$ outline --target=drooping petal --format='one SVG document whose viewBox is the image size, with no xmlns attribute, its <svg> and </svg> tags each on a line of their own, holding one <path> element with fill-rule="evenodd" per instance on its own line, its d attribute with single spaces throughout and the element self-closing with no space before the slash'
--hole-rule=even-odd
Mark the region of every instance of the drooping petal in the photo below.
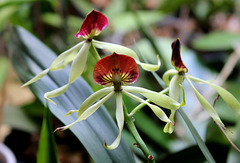
<svg viewBox="0 0 240 163">
<path fill-rule="evenodd" d="M 115 52 L 119 54 L 123 54 L 131 57 L 135 59 L 137 64 L 139 64 L 144 70 L 149 71 L 157 71 L 160 67 L 161 63 L 158 55 L 157 58 L 157 65 L 145 63 L 140 62 L 140 61 L 137 55 L 133 50 L 129 48 L 124 46 L 111 43 L 104 42 L 98 41 L 93 39 L 92 42 L 95 47 L 101 49 L 103 49 L 111 53 L 113 53 Z"/>
<path fill-rule="evenodd" d="M 184 64 L 181 58 L 180 50 L 181 46 L 180 40 L 179 38 L 173 42 L 171 46 L 172 48 L 172 57 L 171 62 L 172 60 L 172 65 L 179 71 L 183 71 L 185 73 L 189 72 L 188 71 L 187 67 Z"/>
<path fill-rule="evenodd" d="M 224 125 L 220 118 L 218 114 L 210 103 L 199 93 L 191 82 L 189 78 L 187 77 L 185 77 L 185 78 L 193 89 L 195 94 L 198 99 L 198 100 L 202 106 L 208 113 L 212 118 L 220 124 L 221 124 L 222 127 L 224 127 Z"/>
<path fill-rule="evenodd" d="M 123 106 L 122 95 L 123 94 L 119 93 L 114 94 L 116 95 L 116 119 L 119 130 L 119 133 L 117 137 L 111 145 L 107 145 L 106 143 L 104 144 L 105 148 L 111 150 L 117 148 L 119 146 L 121 139 L 121 134 L 123 129 L 124 123 L 124 117 Z"/>
<path fill-rule="evenodd" d="M 204 84 L 202 83 L 207 84 L 216 90 L 218 93 L 227 104 L 227 105 L 231 107 L 231 108 L 235 113 L 240 114 L 240 104 L 236 98 L 229 92 L 223 88 L 212 83 L 208 81 L 205 81 L 201 79 L 188 75 L 187 76 L 188 78 L 197 83 Z"/>
<path fill-rule="evenodd" d="M 79 118 L 70 124 L 62 127 L 60 127 L 56 129 L 55 129 L 54 133 L 55 132 L 59 130 L 63 131 L 69 128 L 76 123 L 86 119 L 87 118 L 91 115 L 105 102 L 115 93 L 113 91 L 111 92 L 96 103 L 88 108 L 86 108 L 84 112 L 79 116 L 77 117 Z M 71 112 L 69 113 L 68 111 L 67 115 L 73 113 Z M 74 111 L 72 112 L 76 112 L 78 111 Z"/>
<path fill-rule="evenodd" d="M 24 87 L 29 85 L 35 82 L 40 79 L 44 76 L 51 70 L 48 69 L 50 68 L 46 69 L 38 74 L 30 80 L 22 85 L 21 87 Z"/>
<path fill-rule="evenodd" d="M 120 76 L 120 82 L 122 82 L 126 85 L 127 85 L 136 81 L 139 75 L 139 69 L 134 59 L 128 56 L 115 53 L 114 53 L 111 55 L 103 58 L 97 62 L 93 72 L 93 77 L 95 81 L 99 84 L 104 86 L 108 86 L 113 85 L 113 77 L 114 73 L 119 72 Z"/>
<path fill-rule="evenodd" d="M 122 92 L 129 97 L 133 99 L 138 102 L 143 103 L 149 106 L 158 118 L 163 121 L 169 123 L 173 123 L 170 120 L 161 108 L 155 105 L 151 104 L 137 96 L 130 93 L 124 90 Z M 131 112 L 130 115 L 132 114 Z"/>
<path fill-rule="evenodd" d="M 99 35 L 103 29 L 104 30 L 107 27 L 108 23 L 107 17 L 102 14 L 102 13 L 98 11 L 92 10 L 86 17 L 84 20 L 82 25 L 81 26 L 80 30 L 75 36 L 76 38 L 80 38 L 81 37 L 85 39 L 91 39 L 95 36 Z"/>
</svg>

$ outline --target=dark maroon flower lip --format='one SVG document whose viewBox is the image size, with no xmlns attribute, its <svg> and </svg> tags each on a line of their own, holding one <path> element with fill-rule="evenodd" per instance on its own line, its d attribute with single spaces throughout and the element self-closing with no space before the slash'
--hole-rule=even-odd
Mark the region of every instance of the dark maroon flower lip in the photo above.
<svg viewBox="0 0 240 163">
<path fill-rule="evenodd" d="M 186 73 L 188 72 L 188 71 L 187 67 L 184 64 L 181 58 L 180 49 L 181 51 L 181 45 L 179 37 L 178 39 L 173 42 L 171 46 L 172 48 L 172 58 L 171 60 L 172 64 L 176 69 L 177 70 L 180 72 L 184 71 L 182 72 Z"/>
<path fill-rule="evenodd" d="M 84 20 L 82 25 L 81 26 L 80 30 L 75 36 L 76 38 L 80 38 L 81 37 L 87 40 L 87 39 L 91 39 L 95 36 L 99 35 L 103 29 L 104 30 L 108 25 L 108 21 L 105 15 L 104 16 L 101 12 L 93 10 L 89 13 L 88 14 Z"/>
<path fill-rule="evenodd" d="M 96 82 L 101 85 L 106 86 L 111 86 L 115 84 L 113 83 L 121 83 L 121 81 L 124 85 L 128 85 L 136 81 L 139 76 L 139 69 L 134 59 L 131 57 L 121 54 L 113 53 L 112 55 L 105 57 L 101 59 L 97 62 L 93 72 L 93 77 Z"/>
</svg>

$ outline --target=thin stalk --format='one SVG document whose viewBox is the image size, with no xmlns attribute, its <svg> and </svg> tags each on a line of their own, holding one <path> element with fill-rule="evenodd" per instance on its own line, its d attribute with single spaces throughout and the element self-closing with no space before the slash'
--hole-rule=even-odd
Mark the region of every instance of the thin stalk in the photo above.
<svg viewBox="0 0 240 163">
<path fill-rule="evenodd" d="M 140 136 L 138 132 L 131 116 L 129 116 L 128 112 L 125 106 L 124 107 L 124 111 L 125 121 L 127 126 L 129 130 L 133 136 L 137 143 L 137 145 L 142 151 L 148 160 L 149 163 L 155 163 L 155 161 L 152 155 L 144 142 Z"/>
<path fill-rule="evenodd" d="M 101 59 L 101 58 L 98 52 L 92 43 L 89 50 L 90 52 L 97 61 Z"/>
</svg>

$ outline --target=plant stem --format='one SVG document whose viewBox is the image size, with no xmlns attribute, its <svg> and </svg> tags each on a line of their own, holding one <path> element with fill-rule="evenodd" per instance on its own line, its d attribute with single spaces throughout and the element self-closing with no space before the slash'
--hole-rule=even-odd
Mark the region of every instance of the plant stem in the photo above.
<svg viewBox="0 0 240 163">
<path fill-rule="evenodd" d="M 98 52 L 94 46 L 93 45 L 92 43 L 89 50 L 90 52 L 94 57 L 97 61 L 101 59 L 101 58 Z"/>
<path fill-rule="evenodd" d="M 125 106 L 124 107 L 124 111 L 125 121 L 127 126 L 129 130 L 133 136 L 137 143 L 137 145 L 142 151 L 148 160 L 148 162 L 153 163 L 155 163 L 155 161 L 149 150 L 144 142 L 140 136 L 138 132 L 131 116 L 129 116 L 128 112 Z"/>
</svg>

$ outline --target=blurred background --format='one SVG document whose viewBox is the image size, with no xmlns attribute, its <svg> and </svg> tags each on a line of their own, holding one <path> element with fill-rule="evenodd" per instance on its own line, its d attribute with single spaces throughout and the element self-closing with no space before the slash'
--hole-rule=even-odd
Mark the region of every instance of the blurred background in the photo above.
<svg viewBox="0 0 240 163">
<path fill-rule="evenodd" d="M 20 88 L 22 83 L 12 66 L 8 56 L 9 33 L 12 26 L 17 25 L 25 28 L 47 45 L 51 49 L 58 54 L 77 44 L 80 40 L 73 37 L 79 30 L 83 20 L 88 12 L 94 9 L 102 12 L 109 19 L 109 26 L 95 39 L 123 45 L 133 49 L 150 63 L 156 64 L 156 55 L 159 54 L 162 62 L 161 68 L 157 73 L 161 78 L 165 71 L 171 68 L 171 42 L 179 37 L 182 43 L 182 60 L 188 68 L 190 74 L 206 80 L 212 80 L 217 79 L 216 83 L 227 89 L 240 101 L 240 89 L 239 85 L 240 79 L 239 55 L 240 37 L 240 0 L 121 0 L 38 0 L 0 0 L 0 142 L 4 143 L 14 154 L 18 162 L 25 163 L 35 163 L 43 114 L 43 106 L 35 97 L 28 88 Z M 175 162 L 181 160 L 185 162 L 205 162 L 204 157 L 193 139 L 181 117 L 177 113 L 175 131 L 172 135 L 163 133 L 164 123 L 158 120 L 149 109 L 142 109 L 145 110 L 136 114 L 135 122 L 140 134 L 154 155 L 157 162 Z M 186 105 L 183 109 L 189 117 L 201 136 L 206 142 L 216 162 L 240 162 L 240 157 L 231 146 L 218 127 L 200 106 L 193 92 L 187 84 L 183 83 L 186 91 Z M 81 144 L 70 131 L 55 132 L 59 160 L 63 163 L 73 163 L 92 162 L 91 158 Z M 239 118 L 220 98 L 215 107 L 226 126 L 233 132 L 228 132 L 229 137 L 240 147 L 240 123 Z M 141 70 L 140 77 L 135 84 L 156 91 L 162 90 L 152 74 Z M 124 138 L 140 161 L 143 157 L 142 153 L 132 145 L 133 139 L 127 129 L 123 133 Z M 95 91 L 101 88 L 92 79 L 92 67 L 84 71 L 83 76 Z M 216 96 L 206 85 L 196 85 L 197 89 L 212 102 Z M 129 110 L 133 109 L 137 104 L 124 98 Z M 62 125 L 60 121 L 53 117 L 53 124 L 54 128 Z M 107 101 L 105 106 L 110 109 L 113 104 L 114 99 Z M 114 119 L 115 110 L 109 109 L 110 113 Z M 94 64 L 95 60 L 90 57 L 89 62 Z M 105 52 L 99 51 L 103 56 Z"/>
</svg>

